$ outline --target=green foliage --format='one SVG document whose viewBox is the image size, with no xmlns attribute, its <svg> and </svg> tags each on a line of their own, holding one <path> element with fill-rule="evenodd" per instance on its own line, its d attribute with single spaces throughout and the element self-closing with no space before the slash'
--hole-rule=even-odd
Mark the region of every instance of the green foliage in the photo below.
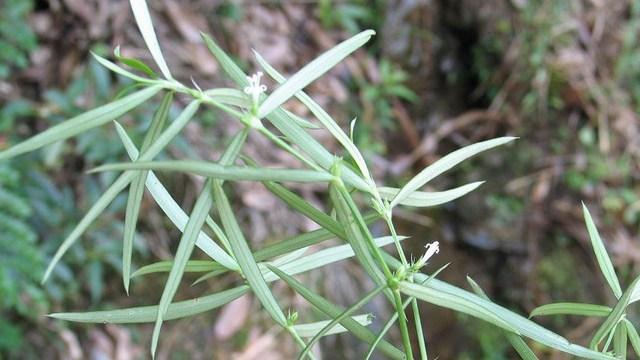
<svg viewBox="0 0 640 360">
<path fill-rule="evenodd" d="M 640 276 L 636 277 L 623 292 L 621 286 L 603 242 L 587 207 L 583 203 L 583 211 L 586 225 L 596 260 L 603 278 L 608 284 L 616 300 L 614 308 L 602 305 L 575 303 L 559 303 L 543 305 L 533 310 L 530 316 L 568 315 L 591 316 L 604 317 L 604 320 L 594 334 L 590 343 L 590 348 L 605 353 L 613 353 L 619 358 L 626 359 L 628 346 L 630 341 L 636 356 L 640 356 L 636 335 L 636 330 L 626 318 L 629 306 L 640 299 Z"/>
<path fill-rule="evenodd" d="M 19 316 L 34 320 L 37 315 L 33 308 L 41 308 L 46 305 L 44 293 L 38 284 L 44 270 L 44 259 L 36 241 L 37 236 L 29 223 L 29 219 L 32 214 L 32 209 L 26 198 L 20 173 L 8 163 L 0 163 L 0 230 L 0 286 L 0 340 L 0 354 L 17 350 L 22 344 L 22 334 L 24 330 L 19 324 L 11 322 L 12 317 Z"/>
<path fill-rule="evenodd" d="M 191 101 L 165 129 L 155 121 L 145 123 L 146 135 L 139 150 L 122 125 L 115 123 L 117 132 L 132 162 L 124 164 L 105 164 L 95 170 L 122 170 L 118 178 L 105 172 L 98 183 L 92 174 L 83 185 L 89 195 L 82 199 L 89 209 L 78 224 L 66 223 L 80 215 L 52 219 L 62 232 L 49 229 L 50 244 L 59 245 L 44 275 L 45 280 L 61 277 L 68 281 L 74 274 L 60 261 L 64 256 L 84 256 L 80 238 L 93 239 L 84 261 L 91 286 L 100 286 L 103 270 L 97 261 L 103 255 L 111 265 L 123 268 L 127 290 L 131 265 L 131 234 L 135 230 L 142 183 L 181 233 L 173 261 L 144 268 L 147 273 L 162 271 L 169 273 L 158 305 L 100 312 L 53 314 L 56 318 L 84 322 L 155 322 L 150 351 L 153 357 L 161 338 L 161 327 L 164 321 L 209 311 L 231 301 L 246 292 L 251 292 L 276 325 L 289 334 L 302 351 L 301 357 L 314 358 L 310 350 L 314 342 L 334 328 L 345 329 L 374 348 L 395 359 L 413 359 L 410 332 L 422 338 L 420 321 L 409 322 L 404 309 L 410 302 L 416 319 L 420 319 L 418 301 L 453 310 L 496 327 L 507 334 L 516 348 L 524 349 L 520 336 L 582 358 L 602 360 L 615 359 L 598 348 L 604 335 L 616 331 L 615 349 L 619 349 L 630 330 L 619 330 L 628 304 L 640 298 L 634 284 L 628 288 L 595 337 L 593 350 L 574 344 L 528 319 L 491 301 L 481 292 L 474 294 L 421 273 L 430 257 L 438 252 L 437 242 L 430 244 L 425 254 L 417 260 L 408 261 L 395 227 L 393 209 L 399 206 L 434 205 L 457 198 L 476 188 L 479 182 L 434 194 L 419 191 L 423 186 L 470 157 L 513 141 L 513 137 L 498 138 L 472 144 L 451 153 L 420 172 L 399 189 L 381 191 L 354 141 L 327 112 L 304 93 L 303 89 L 367 42 L 375 34 L 370 30 L 360 32 L 321 55 L 288 79 L 280 78 L 267 63 L 261 64 L 281 85 L 268 95 L 260 80 L 261 73 L 248 77 L 212 39 L 204 34 L 204 41 L 238 89 L 202 89 L 188 87 L 174 79 L 165 61 L 145 2 L 131 0 L 133 13 L 144 40 L 162 74 L 162 78 L 149 78 L 135 74 L 97 55 L 96 61 L 143 88 L 61 122 L 57 122 L 41 133 L 1 151 L 0 159 L 7 159 L 47 147 L 45 158 L 49 164 L 57 164 L 65 150 L 64 140 L 77 135 L 79 144 L 99 128 L 135 108 L 152 102 L 155 94 L 177 93 Z M 270 248 L 254 250 L 243 231 L 239 217 L 229 201 L 229 194 L 237 181 L 266 182 L 267 189 L 294 209 L 322 226 L 321 230 L 282 240 Z M 157 158 L 190 121 L 197 121 L 199 110 L 209 107 L 237 121 L 243 128 L 216 163 L 197 159 L 164 161 Z M 352 256 L 376 287 L 347 310 L 314 293 L 292 276 L 301 272 L 314 270 Z M 242 285 L 192 300 L 173 302 L 185 272 L 193 270 L 192 253 L 198 247 L 220 267 L 206 276 L 213 277 L 225 272 L 233 274 Z M 280 279 L 328 317 L 311 340 L 303 339 L 296 324 L 297 312 L 284 316 L 284 303 L 271 289 L 269 283 Z M 395 310 L 402 341 L 402 350 L 374 333 L 350 315 L 379 295 Z M 268 168 L 249 160 L 239 161 L 248 133 L 261 136 L 301 161 L 301 168 Z M 207 179 L 189 215 L 179 206 L 153 172 L 168 171 L 199 174 Z M 280 106 L 297 96 L 343 148 L 342 155 L 350 156 L 356 166 L 348 165 L 329 151 L 310 135 L 304 124 Z M 331 217 L 284 186 L 292 182 L 309 182 L 328 186 L 328 208 L 334 209 Z M 113 249 L 120 244 L 112 239 L 122 237 L 122 222 L 111 220 L 124 211 L 125 202 L 120 193 L 131 184 L 139 184 L 132 188 L 123 256 L 119 257 Z M 404 77 L 385 70 L 387 92 L 371 91 L 376 98 L 410 96 L 395 84 L 404 81 Z M 389 237 L 374 239 L 365 208 L 384 221 Z M 336 237 L 345 243 L 305 256 L 306 247 Z M 54 196 L 34 193 L 33 198 L 47 199 L 58 198 L 54 206 L 69 208 L 69 193 L 54 192 Z M 121 59 L 124 64 L 148 75 L 147 66 L 134 59 Z M 597 257 L 611 283 L 609 264 L 602 261 L 601 247 L 595 246 Z M 100 153 L 89 162 L 110 162 L 113 156 Z M 43 181 L 33 192 L 56 190 L 52 184 Z M 380 248 L 389 243 L 395 244 L 396 258 Z M 54 96 L 63 105 L 73 105 L 73 98 Z M 107 76 L 96 76 L 96 87 L 109 82 Z M 422 340 L 418 343 L 421 356 L 426 357 L 427 346 Z M 53 213 L 51 207 L 39 206 L 42 215 Z M 93 230 L 89 226 L 105 217 L 107 221 Z M 98 299 L 102 289 L 91 287 L 90 292 Z M 103 246 L 109 246 L 109 251 L 95 254 Z M 157 111 L 163 118 L 167 111 Z"/>
<path fill-rule="evenodd" d="M 26 67 L 29 61 L 29 54 L 37 47 L 37 40 L 35 35 L 29 26 L 26 17 L 31 11 L 34 3 L 30 0 L 5 0 L 0 5 L 0 79 L 5 78 L 10 74 L 13 69 L 21 69 Z"/>
<path fill-rule="evenodd" d="M 317 4 L 317 15 L 322 25 L 326 28 L 342 28 L 348 31 L 352 34 L 357 34 L 361 28 L 382 28 L 379 26 L 383 21 L 386 2 L 379 0 L 368 1 L 366 0 L 358 0 L 346 2 L 330 0 L 320 0 Z"/>
</svg>

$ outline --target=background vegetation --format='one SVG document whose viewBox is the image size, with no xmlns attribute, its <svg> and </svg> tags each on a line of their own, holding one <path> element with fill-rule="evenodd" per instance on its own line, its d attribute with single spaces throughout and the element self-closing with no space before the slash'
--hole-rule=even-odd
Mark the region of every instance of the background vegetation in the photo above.
<svg viewBox="0 0 640 360">
<path fill-rule="evenodd" d="M 638 194 L 640 125 L 636 114 L 640 104 L 639 1 L 547 1 L 543 0 L 439 1 L 370 1 L 253 4 L 241 1 L 149 1 L 156 17 L 156 27 L 174 75 L 187 83 L 192 75 L 202 88 L 225 81 L 200 39 L 199 31 L 211 33 L 250 70 L 253 46 L 282 72 L 290 73 L 343 38 L 369 27 L 378 32 L 373 42 L 309 88 L 309 93 L 339 119 L 360 118 L 354 137 L 373 162 L 377 177 L 401 184 L 424 165 L 455 148 L 484 139 L 507 134 L 522 138 L 507 151 L 492 152 L 470 162 L 435 185 L 442 188 L 479 179 L 492 180 L 474 193 L 445 207 L 404 215 L 401 232 L 414 237 L 407 243 L 417 257 L 425 243 L 438 240 L 443 248 L 433 268 L 451 261 L 452 269 L 439 276 L 463 287 L 467 273 L 473 276 L 496 302 L 525 313 L 544 303 L 566 300 L 609 304 L 612 299 L 597 270 L 582 217 L 580 201 L 588 203 L 624 284 L 638 274 L 640 209 Z M 0 229 L 0 275 L 0 353 L 9 358 L 36 358 L 44 352 L 63 358 L 105 357 L 136 358 L 145 355 L 151 328 L 108 325 L 88 327 L 55 321 L 42 315 L 55 311 L 105 308 L 157 302 L 163 280 L 133 283 L 136 300 L 121 297 L 120 255 L 125 197 L 118 199 L 64 259 L 45 286 L 38 284 L 47 262 L 64 237 L 112 179 L 112 173 L 86 175 L 85 171 L 103 163 L 127 158 L 114 131 L 104 128 L 0 165 Z M 90 59 L 89 50 L 106 56 L 120 43 L 125 55 L 148 58 L 125 1 L 39 1 L 5 0 L 0 11 L 0 149 L 118 95 L 116 89 L 126 85 Z M 176 354 L 191 358 L 228 358 L 231 353 L 247 359 L 295 351 L 292 343 L 283 343 L 266 327 L 267 317 L 253 316 L 260 303 L 246 299 L 226 305 L 217 315 L 167 323 L 159 356 Z M 422 313 L 431 352 L 443 359 L 505 359 L 514 357 L 497 330 L 454 313 L 425 306 Z M 251 239 L 258 244 L 312 225 L 292 215 L 261 188 L 247 185 L 234 201 L 242 206 Z M 219 141 L 235 131 L 234 124 L 210 114 L 198 125 L 191 123 L 184 136 L 199 146 L 193 149 L 177 138 L 170 150 L 176 154 L 195 152 L 202 158 L 216 158 L 226 144 Z M 151 254 L 165 259 L 175 249 L 177 233 L 160 230 L 163 219 L 149 200 L 134 254 L 139 264 L 147 263 Z M 340 279 L 341 272 L 357 272 L 357 266 L 344 263 L 313 275 L 318 290 L 341 304 L 357 301 L 361 285 Z M 592 320 L 549 318 L 540 321 L 580 343 L 600 324 Z M 198 180 L 184 176 L 162 179 L 185 208 L 191 208 L 196 196 L 185 183 Z M 346 358 L 362 351 L 347 336 L 324 340 L 326 349 L 340 349 Z M 144 130 L 155 106 L 151 105 L 122 120 Z M 249 139 L 257 158 L 267 163 L 287 161 L 280 153 L 262 154 L 259 139 Z M 541 358 L 561 357 L 541 348 Z M 312 189 L 302 189 L 309 200 L 317 196 Z M 185 295 L 198 295 L 198 289 L 187 289 Z M 139 142 L 143 133 L 131 134 Z"/>
</svg>

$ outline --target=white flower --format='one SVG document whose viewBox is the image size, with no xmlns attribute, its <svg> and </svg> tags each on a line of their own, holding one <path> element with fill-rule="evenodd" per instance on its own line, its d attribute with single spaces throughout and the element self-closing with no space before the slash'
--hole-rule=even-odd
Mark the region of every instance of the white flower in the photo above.
<svg viewBox="0 0 640 360">
<path fill-rule="evenodd" d="M 430 243 L 425 246 L 426 250 L 425 254 L 421 257 L 418 260 L 414 265 L 414 267 L 418 269 L 422 268 L 431 257 L 435 254 L 439 253 L 439 242 L 435 241 L 437 242 Z"/>
<path fill-rule="evenodd" d="M 266 85 L 260 84 L 260 80 L 263 75 L 264 74 L 259 71 L 251 76 L 247 76 L 247 80 L 249 81 L 249 86 L 245 87 L 244 90 L 245 93 L 252 96 L 254 106 L 257 106 L 259 99 L 260 94 L 261 94 L 267 90 Z"/>
</svg>

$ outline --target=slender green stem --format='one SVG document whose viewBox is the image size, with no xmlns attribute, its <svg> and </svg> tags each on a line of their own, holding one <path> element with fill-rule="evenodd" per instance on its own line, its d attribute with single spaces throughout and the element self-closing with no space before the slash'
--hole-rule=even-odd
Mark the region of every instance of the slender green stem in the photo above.
<svg viewBox="0 0 640 360">
<path fill-rule="evenodd" d="M 421 359 L 427 360 L 428 358 L 424 337 L 420 312 L 416 299 L 414 298 L 412 301 L 412 309 L 416 334 L 418 341 L 419 348 L 420 354 Z M 391 212 L 389 212 L 384 215 L 384 218 L 390 231 L 396 245 L 397 251 L 400 257 L 402 263 L 406 268 L 408 265 L 406 257 L 398 239 L 397 233 L 394 225 L 390 216 Z M 413 277 L 409 276 L 409 281 L 413 282 Z"/>
<path fill-rule="evenodd" d="M 417 301 L 415 298 L 412 298 L 411 305 L 412 303 L 412 309 L 416 331 L 416 335 L 418 339 L 419 348 L 420 352 L 420 358 L 423 360 L 427 360 L 428 358 L 424 337 L 421 318 Z"/>
<path fill-rule="evenodd" d="M 403 265 L 407 266 L 408 264 L 404 251 L 401 245 L 394 225 L 390 216 L 385 215 L 383 216 L 386 223 L 394 240 L 394 244 L 396 245 L 396 249 L 399 255 L 401 261 Z"/>
<path fill-rule="evenodd" d="M 407 359 L 412 360 L 413 357 L 406 316 L 403 305 L 401 295 L 397 287 L 398 280 L 391 272 L 380 251 L 373 240 L 373 238 L 363 218 L 341 179 L 338 177 L 336 180 L 336 187 L 345 200 L 364 236 L 374 257 L 379 263 L 387 280 L 387 284 L 392 291 L 395 309 L 399 316 L 399 325 L 405 351 L 407 355 Z"/>
<path fill-rule="evenodd" d="M 394 298 L 396 307 L 396 311 L 398 315 L 400 330 L 402 338 L 403 344 L 404 349 L 408 360 L 413 360 L 413 354 L 409 334 L 406 315 L 404 311 L 404 307 L 402 301 L 401 295 L 399 289 L 395 288 L 393 291 Z"/>
<path fill-rule="evenodd" d="M 371 343 L 369 350 L 365 358 L 367 360 L 371 357 L 376 348 L 378 344 L 383 338 L 388 331 L 398 318 L 398 313 L 394 313 L 384 326 L 381 331 L 376 338 L 373 343 Z M 403 302 L 403 308 L 406 308 L 409 304 L 409 302 L 416 298 L 410 297 Z"/>
<path fill-rule="evenodd" d="M 298 345 L 303 350 L 307 348 L 307 344 L 304 341 L 297 333 L 293 328 L 292 326 L 287 326 L 286 329 L 294 339 L 295 341 Z M 304 355 L 310 359 L 315 360 L 315 356 L 310 352 L 309 352 Z"/>
</svg>

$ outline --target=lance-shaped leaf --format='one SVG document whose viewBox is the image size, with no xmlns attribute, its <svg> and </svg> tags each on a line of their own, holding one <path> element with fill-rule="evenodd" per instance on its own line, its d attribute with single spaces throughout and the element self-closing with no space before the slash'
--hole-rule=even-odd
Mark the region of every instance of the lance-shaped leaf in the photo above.
<svg viewBox="0 0 640 360">
<path fill-rule="evenodd" d="M 362 155 L 349 136 L 344 132 L 333 118 L 318 104 L 305 93 L 301 89 L 294 94 L 316 117 L 322 124 L 347 151 L 355 161 L 365 179 L 370 179 L 371 177 L 365 161 Z M 287 83 L 286 78 L 283 76 L 274 68 L 258 53 L 254 49 L 254 53 L 258 62 L 265 71 L 274 79 L 281 84 Z"/>
<path fill-rule="evenodd" d="M 155 322 L 159 307 L 157 305 L 149 306 L 135 307 L 123 309 L 88 312 L 79 312 L 59 313 L 49 314 L 50 317 L 67 321 L 87 323 L 111 323 L 115 324 L 138 323 L 150 323 Z M 176 302 L 169 305 L 165 315 L 165 320 L 173 320 L 187 317 L 215 309 L 232 301 L 249 292 L 249 286 L 244 285 L 217 293 L 188 300 Z"/>
<path fill-rule="evenodd" d="M 330 323 L 330 320 L 326 320 L 310 323 L 302 324 L 298 324 L 293 326 L 299 336 L 304 337 L 312 337 L 319 333 L 326 325 Z M 367 326 L 371 324 L 373 317 L 371 314 L 365 314 L 361 315 L 357 315 L 350 318 L 363 326 Z M 343 326 L 339 324 L 324 334 L 324 336 L 333 335 L 343 333 L 349 331 Z"/>
<path fill-rule="evenodd" d="M 592 247 L 594 251 L 598 264 L 602 273 L 617 299 L 621 297 L 622 293 L 620 284 L 614 268 L 608 255 L 605 247 L 593 220 L 586 205 L 583 202 L 583 212 Z"/>
<path fill-rule="evenodd" d="M 150 98 L 161 90 L 161 86 L 151 86 L 113 102 L 89 111 L 72 118 L 50 128 L 34 136 L 3 151 L 0 151 L 0 160 L 11 158 L 37 149 L 55 142 L 69 138 L 98 126 L 102 125 L 126 113 L 136 107 Z"/>
<path fill-rule="evenodd" d="M 181 280 L 184 274 L 184 270 L 194 248 L 199 233 L 211 208 L 213 201 L 211 186 L 212 181 L 208 180 L 205 184 L 200 194 L 197 199 L 179 243 L 175 258 L 161 297 L 152 337 L 151 353 L 153 357 L 156 351 L 162 323 L 165 317 L 168 308 L 174 297 Z"/>
<path fill-rule="evenodd" d="M 638 276 L 625 291 L 619 299 L 616 305 L 596 332 L 590 343 L 590 348 L 597 349 L 598 345 L 605 339 L 610 332 L 614 330 L 626 313 L 626 310 L 630 302 L 632 295 L 638 286 L 640 288 L 640 276 Z"/>
<path fill-rule="evenodd" d="M 325 169 L 329 169 L 335 161 L 335 157 L 294 121 L 291 121 L 282 108 L 278 108 L 266 116 L 270 122 L 292 142 L 297 145 L 304 151 L 317 163 Z M 207 34 L 201 33 L 202 36 L 207 46 L 231 80 L 235 82 L 239 87 L 243 88 L 248 85 L 247 76 L 219 46 Z M 369 192 L 369 185 L 363 179 L 350 169 L 345 167 L 342 173 L 342 177 L 346 183 L 362 191 Z"/>
<path fill-rule="evenodd" d="M 275 267 L 271 266 L 270 270 L 276 274 L 300 295 L 306 299 L 310 303 L 319 310 L 332 318 L 338 317 L 344 310 L 336 305 L 331 303 L 321 296 L 310 290 L 301 283 L 291 276 Z M 374 342 L 376 338 L 375 334 L 365 327 L 348 317 L 339 322 L 351 333 L 358 338 L 370 344 Z M 384 354 L 393 359 L 405 359 L 404 353 L 386 341 L 382 340 L 379 347 Z"/>
<path fill-rule="evenodd" d="M 503 137 L 476 143 L 462 148 L 451 153 L 440 159 L 423 170 L 413 178 L 402 188 L 391 202 L 391 207 L 400 204 L 414 192 L 431 180 L 441 174 L 455 166 L 461 162 L 479 153 L 507 143 L 513 141 L 516 137 Z"/>
<path fill-rule="evenodd" d="M 135 172 L 129 171 L 120 175 L 116 180 L 99 198 L 61 244 L 49 264 L 43 277 L 43 283 L 47 280 L 56 264 L 66 252 L 78 239 L 91 224 L 115 198 L 136 176 Z M 140 160 L 149 160 L 156 156 L 173 139 L 192 117 L 198 109 L 199 103 L 195 101 L 186 107 L 176 119 L 157 139 L 149 148 L 147 152 L 141 155 Z"/>
<path fill-rule="evenodd" d="M 440 292 L 431 288 L 404 281 L 399 283 L 399 288 L 401 292 L 407 295 L 429 303 L 448 308 L 464 313 L 468 314 L 493 324 L 499 327 L 512 332 L 518 334 L 518 330 L 513 327 L 503 319 L 493 313 L 488 309 L 484 308 L 464 299 L 446 293 Z"/>
<path fill-rule="evenodd" d="M 381 293 L 385 289 L 386 285 L 384 286 L 380 286 L 373 290 L 368 293 L 352 306 L 345 310 L 331 321 L 323 328 L 311 339 L 297 359 L 303 359 L 309 352 L 312 348 L 315 343 L 323 336 L 335 327 L 339 322 L 348 317 L 360 308 L 372 301 L 374 297 Z"/>
<path fill-rule="evenodd" d="M 263 118 L 281 105 L 309 84 L 340 62 L 347 56 L 367 42 L 376 33 L 372 30 L 366 30 L 344 41 L 309 63 L 300 70 L 274 91 L 260 106 L 258 110 L 258 117 Z"/>
<path fill-rule="evenodd" d="M 281 265 L 274 262 L 272 264 L 288 274 L 293 275 L 308 271 L 325 266 L 329 264 L 343 260 L 354 256 L 354 252 L 351 246 L 347 244 L 324 249 Z M 390 244 L 394 242 L 393 236 L 386 236 L 374 239 L 376 247 L 382 247 Z M 272 281 L 277 279 L 276 275 L 270 272 L 265 272 L 264 277 L 266 281 Z M 408 238 L 407 237 L 402 236 L 398 237 L 399 242 Z"/>
<path fill-rule="evenodd" d="M 346 236 L 346 240 L 353 250 L 356 258 L 365 271 L 377 285 L 381 285 L 386 284 L 386 279 L 376 263 L 367 244 L 365 236 L 358 225 L 353 213 L 349 207 L 347 200 L 348 194 L 345 195 L 335 183 L 331 183 L 329 190 L 331 199 L 336 211 L 338 220 L 345 230 Z"/>
<path fill-rule="evenodd" d="M 208 97 L 216 101 L 224 104 L 236 106 L 245 109 L 250 109 L 251 105 L 251 101 L 245 93 L 237 89 L 231 88 L 217 88 L 204 91 L 204 94 Z"/>
<path fill-rule="evenodd" d="M 614 350 L 614 354 L 621 359 L 627 359 L 628 336 L 627 329 L 626 325 L 621 321 L 617 326 L 615 330 L 613 338 L 614 346 L 613 345 Z"/>
<path fill-rule="evenodd" d="M 333 179 L 333 176 L 327 173 L 311 170 L 261 168 L 230 166 L 226 166 L 205 161 L 181 160 L 175 160 L 171 161 L 159 161 L 109 164 L 98 167 L 92 170 L 92 172 L 106 171 L 137 170 L 145 170 L 168 171 L 190 173 L 220 180 L 241 181 L 268 181 L 313 183 L 322 182 L 327 182 Z"/>
<path fill-rule="evenodd" d="M 504 334 L 509 342 L 523 360 L 536 360 L 538 359 L 534 352 L 530 348 L 524 340 L 519 336 L 513 333 L 507 331 L 503 331 Z M 490 301 L 489 297 L 486 294 L 482 289 L 471 277 L 467 276 L 467 280 L 470 285 L 476 294 L 486 300 Z"/>
<path fill-rule="evenodd" d="M 80 237 L 93 222 L 106 208 L 115 198 L 134 178 L 134 174 L 130 172 L 120 175 L 102 194 L 99 199 L 95 202 L 61 244 L 52 258 L 43 276 L 42 283 L 46 282 L 57 264 L 67 251 Z"/>
<path fill-rule="evenodd" d="M 423 284 L 423 287 L 427 287 L 448 297 L 456 298 L 459 301 L 465 301 L 470 303 L 478 311 L 487 311 L 486 316 L 495 316 L 501 319 L 517 330 L 518 333 L 542 344 L 581 358 L 599 360 L 612 360 L 617 359 L 610 355 L 597 352 L 575 344 L 570 343 L 567 339 L 545 328 L 522 316 L 499 305 L 481 298 L 481 297 L 437 279 L 433 279 Z M 402 265 L 399 261 L 388 254 L 384 253 L 383 255 L 391 267 L 396 268 Z M 419 282 L 428 280 L 427 275 L 419 273 L 414 275 L 414 281 Z M 446 303 L 442 307 L 448 307 Z"/>
<path fill-rule="evenodd" d="M 281 326 L 286 327 L 286 318 L 270 290 L 261 273 L 231 208 L 231 207 L 219 181 L 214 181 L 213 187 L 213 191 L 217 209 L 224 229 L 229 239 L 231 247 L 238 263 L 249 285 L 256 296 L 273 319 Z"/>
<path fill-rule="evenodd" d="M 120 46 L 117 46 L 114 50 L 114 55 L 117 60 L 131 68 L 142 72 L 152 78 L 158 78 L 157 74 L 147 65 L 143 62 L 137 59 L 122 56 L 120 50 Z"/>
<path fill-rule="evenodd" d="M 214 181 L 209 179 L 205 184 L 195 204 L 184 231 L 166 284 L 160 301 L 159 308 L 154 328 L 151 351 L 152 355 L 155 354 L 160 333 L 161 326 L 168 306 L 172 302 L 180 282 L 184 274 L 185 268 L 197 241 L 198 236 L 213 204 L 212 186 Z M 248 132 L 245 128 L 235 136 L 219 160 L 220 165 L 227 165 L 235 161 L 247 137 Z"/>
<path fill-rule="evenodd" d="M 125 69 L 93 52 L 91 52 L 92 56 L 103 66 L 111 71 L 120 75 L 131 79 L 137 82 L 142 84 L 147 83 L 153 83 L 155 80 L 148 79 L 135 74 Z M 134 85 L 141 85 L 139 84 L 131 84 Z M 121 96 L 116 96 L 117 99 Z"/>
<path fill-rule="evenodd" d="M 627 329 L 627 334 L 629 341 L 631 344 L 633 349 L 636 354 L 636 356 L 640 356 L 640 336 L 632 323 L 627 319 L 622 320 L 625 325 Z"/>
<path fill-rule="evenodd" d="M 416 191 L 412 193 L 399 204 L 407 206 L 418 207 L 430 207 L 435 206 L 449 202 L 459 198 L 474 190 L 484 183 L 483 181 L 471 183 L 448 190 L 436 192 L 428 192 Z M 378 190 L 383 199 L 391 201 L 398 193 L 400 189 L 388 187 L 379 187 Z"/>
<path fill-rule="evenodd" d="M 130 4 L 137 24 L 140 32 L 154 60 L 160 69 L 165 78 L 172 79 L 171 74 L 163 56 L 154 30 L 150 14 L 145 0 L 130 0 Z"/>
<path fill-rule="evenodd" d="M 138 217 L 144 191 L 145 183 L 147 179 L 148 171 L 137 172 L 131 184 L 128 197 L 125 216 L 123 244 L 123 261 L 122 270 L 123 282 L 127 295 L 129 292 L 130 274 L 133 245 Z M 168 117 L 169 111 L 173 98 L 173 92 L 168 92 L 163 99 L 158 109 L 153 118 L 149 129 L 146 134 L 141 147 L 141 152 L 145 153 L 153 142 L 159 137 Z"/>
<path fill-rule="evenodd" d="M 607 306 L 593 304 L 577 303 L 565 302 L 563 303 L 559 303 L 547 304 L 536 308 L 530 313 L 530 317 L 540 316 L 561 315 L 592 316 L 601 317 L 607 317 L 613 309 Z"/>
<path fill-rule="evenodd" d="M 301 197 L 279 184 L 274 182 L 267 181 L 263 183 L 268 190 L 294 209 L 315 222 L 323 228 L 328 230 L 340 237 L 344 239 L 345 235 L 339 223 L 337 222 L 330 216 L 315 207 Z M 248 158 L 243 159 L 252 167 L 256 167 L 257 166 L 256 162 Z"/>
<path fill-rule="evenodd" d="M 169 272 L 173 265 L 173 261 L 159 261 L 142 267 L 135 271 L 131 276 L 131 278 L 156 273 L 160 273 Z M 227 269 L 215 262 L 210 260 L 189 260 L 185 267 L 185 272 L 204 272 Z"/>
<path fill-rule="evenodd" d="M 152 197 L 174 225 L 182 232 L 184 231 L 188 218 L 187 214 L 183 210 L 172 197 L 153 172 L 149 172 L 146 184 L 148 190 Z M 239 270 L 238 266 L 234 259 L 221 248 L 207 235 L 201 231 L 198 235 L 196 245 L 211 258 L 226 268 L 233 270 Z M 138 155 L 138 151 L 124 129 L 117 123 L 115 123 L 118 134 L 130 158 L 135 159 Z"/>
</svg>

